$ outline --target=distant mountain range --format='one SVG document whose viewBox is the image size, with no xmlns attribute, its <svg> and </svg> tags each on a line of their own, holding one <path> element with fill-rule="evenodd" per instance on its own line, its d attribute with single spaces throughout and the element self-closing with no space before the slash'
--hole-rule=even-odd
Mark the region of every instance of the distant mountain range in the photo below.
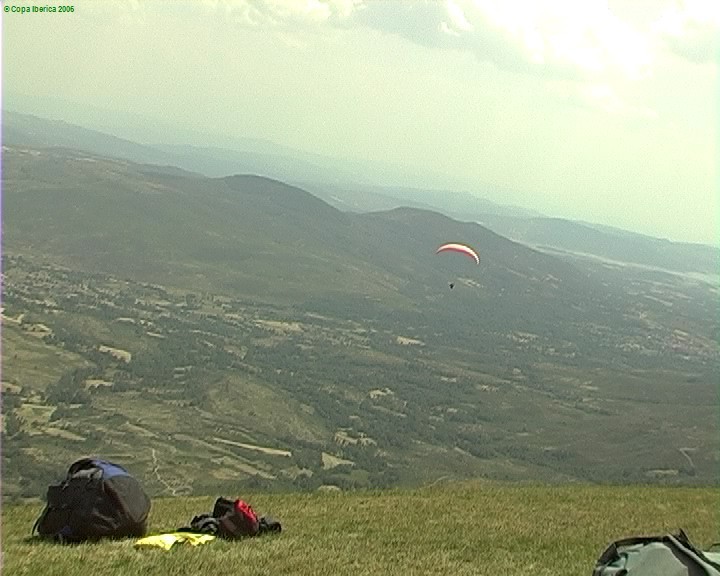
<svg viewBox="0 0 720 576">
<path fill-rule="evenodd" d="M 324 162 L 322 157 L 295 153 L 287 148 L 250 140 L 244 141 L 245 150 L 182 145 L 145 145 L 59 121 L 52 121 L 25 114 L 6 111 L 3 116 L 3 142 L 9 145 L 21 145 L 37 147 L 65 147 L 140 163 L 174 167 L 211 177 L 219 177 L 242 173 L 266 176 L 298 185 L 342 211 L 365 212 L 384 210 L 405 206 L 437 211 L 457 220 L 477 222 L 503 236 L 564 258 L 593 257 L 684 273 L 698 273 L 716 280 L 720 269 L 720 249 L 707 245 L 673 242 L 602 225 L 544 216 L 536 212 L 513 206 L 501 205 L 479 197 L 473 193 L 424 188 L 378 186 L 364 181 L 362 168 L 333 168 L 333 162 Z M 476 192 L 496 196 L 503 191 L 486 188 Z"/>
<path fill-rule="evenodd" d="M 537 212 L 491 202 L 468 193 L 410 188 L 398 188 L 371 186 L 348 188 L 307 183 L 305 187 L 332 205 L 342 210 L 361 212 L 385 210 L 401 206 L 408 206 L 437 211 L 458 220 L 476 222 L 510 239 L 565 258 L 593 257 L 677 272 L 697 272 L 717 281 L 720 271 L 720 248 L 701 244 L 674 242 L 599 224 L 543 216 Z"/>
<path fill-rule="evenodd" d="M 623 263 L 627 263 L 680 272 L 697 272 L 716 279 L 720 270 L 720 249 L 706 245 L 669 241 L 610 227 L 556 218 L 520 218 L 489 214 L 478 217 L 478 222 L 510 238 L 542 250 L 568 257 L 593 256 Z"/>
<path fill-rule="evenodd" d="M 2 216 L 5 249 L 42 255 L 73 268 L 116 274 L 132 279 L 274 300 L 310 300 L 337 293 L 419 308 L 425 298 L 417 299 L 418 291 L 436 290 L 457 274 L 468 275 L 483 286 L 482 298 L 503 298 L 503 307 L 522 306 L 523 298 L 513 304 L 507 297 L 527 291 L 546 292 L 545 278 L 550 274 L 563 279 L 562 291 L 585 293 L 592 288 L 573 266 L 506 239 L 474 223 L 462 223 L 427 209 L 399 208 L 384 212 L 357 214 L 342 212 L 302 189 L 259 176 L 247 175 L 211 178 L 167 168 L 135 164 L 62 148 L 5 147 L 4 156 L 5 209 Z M 482 255 L 482 271 L 454 258 L 435 258 L 434 248 L 449 240 L 462 240 L 476 246 Z"/>
<path fill-rule="evenodd" d="M 320 167 L 306 160 L 290 156 L 287 149 L 270 147 L 262 143 L 248 141 L 244 143 L 248 148 L 260 148 L 259 152 L 245 149 L 233 150 L 216 147 L 204 147 L 185 145 L 146 145 L 58 120 L 49 120 L 26 114 L 5 111 L 3 115 L 3 142 L 7 144 L 41 147 L 66 147 L 115 158 L 121 158 L 140 163 L 175 166 L 211 177 L 224 176 L 239 173 L 253 173 L 283 179 L 300 176 L 311 177 L 320 171 Z M 333 168 L 327 165 L 324 169 L 329 177 L 348 177 L 347 173 L 340 170 L 333 174 Z"/>
</svg>

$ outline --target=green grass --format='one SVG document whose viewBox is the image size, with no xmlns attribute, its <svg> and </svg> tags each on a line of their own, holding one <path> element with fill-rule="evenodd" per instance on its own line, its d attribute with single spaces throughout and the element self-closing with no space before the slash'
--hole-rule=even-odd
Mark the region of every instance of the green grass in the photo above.
<svg viewBox="0 0 720 576">
<path fill-rule="evenodd" d="M 253 493 L 243 495 L 259 513 L 275 515 L 283 523 L 283 534 L 232 542 L 217 541 L 198 548 L 180 548 L 170 551 L 133 549 L 132 540 L 65 547 L 27 540 L 40 505 L 7 505 L 3 511 L 3 538 L 4 574 L 27 575 L 70 576 L 89 569 L 98 574 L 171 576 L 225 573 L 249 575 L 276 574 L 355 576 L 382 574 L 527 575 L 590 575 L 597 557 L 611 541 L 630 535 L 663 533 L 683 527 L 695 543 L 703 548 L 720 539 L 716 514 L 719 490 L 715 488 L 674 488 L 639 486 L 530 486 L 503 484 L 468 483 L 439 485 L 426 489 L 377 492 L 270 494 Z M 150 532 L 168 531 L 187 524 L 193 515 L 211 510 L 214 497 L 154 500 L 151 516 Z"/>
</svg>

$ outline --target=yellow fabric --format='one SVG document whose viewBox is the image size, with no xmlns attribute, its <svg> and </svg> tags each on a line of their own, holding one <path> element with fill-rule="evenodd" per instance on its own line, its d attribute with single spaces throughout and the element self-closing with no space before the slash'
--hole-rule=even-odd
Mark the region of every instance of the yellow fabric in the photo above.
<svg viewBox="0 0 720 576">
<path fill-rule="evenodd" d="M 174 532 L 149 536 L 138 540 L 134 543 L 134 547 L 139 548 L 161 548 L 165 550 L 170 550 L 176 544 L 189 544 L 192 546 L 202 545 L 215 539 L 215 535 L 186 532 Z"/>
</svg>

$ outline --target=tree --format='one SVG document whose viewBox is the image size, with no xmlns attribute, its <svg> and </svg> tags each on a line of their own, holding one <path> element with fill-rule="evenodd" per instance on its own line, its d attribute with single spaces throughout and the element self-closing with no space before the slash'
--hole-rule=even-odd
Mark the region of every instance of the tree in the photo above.
<svg viewBox="0 0 720 576">
<path fill-rule="evenodd" d="M 12 411 L 4 415 L 4 423 L 5 433 L 7 438 L 11 438 L 23 432 L 22 428 L 24 423 L 25 423 L 24 419 L 16 415 L 15 411 Z"/>
</svg>

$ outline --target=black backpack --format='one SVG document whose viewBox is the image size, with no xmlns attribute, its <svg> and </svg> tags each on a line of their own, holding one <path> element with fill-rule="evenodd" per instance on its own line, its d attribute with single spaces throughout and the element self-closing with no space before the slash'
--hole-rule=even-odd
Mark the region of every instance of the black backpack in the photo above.
<svg viewBox="0 0 720 576">
<path fill-rule="evenodd" d="M 151 503 L 138 481 L 119 465 L 103 460 L 84 458 L 70 465 L 66 478 L 62 483 L 49 486 L 47 493 L 47 505 L 33 527 L 41 537 L 63 542 L 76 542 L 97 540 L 101 538 L 140 537 L 145 536 Z"/>
</svg>

